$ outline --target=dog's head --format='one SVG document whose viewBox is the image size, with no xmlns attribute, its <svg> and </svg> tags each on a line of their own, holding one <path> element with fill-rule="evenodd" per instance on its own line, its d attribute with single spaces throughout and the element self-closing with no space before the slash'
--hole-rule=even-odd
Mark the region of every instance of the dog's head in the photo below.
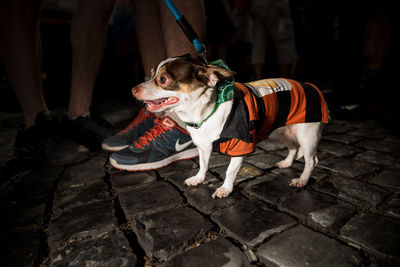
<svg viewBox="0 0 400 267">
<path fill-rule="evenodd" d="M 157 67 L 152 69 L 150 80 L 142 83 L 132 89 L 132 93 L 137 99 L 146 103 L 148 111 L 158 112 L 180 106 L 187 106 L 199 99 L 201 96 L 214 89 L 217 82 L 234 76 L 234 72 L 229 71 L 213 65 L 204 65 L 199 61 L 187 56 L 179 57 L 169 58 L 161 62 Z"/>
</svg>

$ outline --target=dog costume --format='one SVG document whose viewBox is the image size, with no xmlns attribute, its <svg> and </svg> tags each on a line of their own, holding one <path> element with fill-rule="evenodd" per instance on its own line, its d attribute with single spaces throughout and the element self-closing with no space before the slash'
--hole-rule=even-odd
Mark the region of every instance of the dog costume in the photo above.
<svg viewBox="0 0 400 267">
<path fill-rule="evenodd" d="M 282 126 L 299 123 L 319 122 L 324 123 L 328 123 L 328 116 L 327 107 L 323 95 L 317 87 L 309 83 L 303 83 L 288 79 L 267 79 L 243 84 L 241 83 L 234 83 L 233 98 L 233 106 L 231 111 L 218 140 L 213 142 L 213 150 L 231 156 L 242 156 L 254 152 L 256 143 L 266 139 L 272 131 Z"/>
</svg>

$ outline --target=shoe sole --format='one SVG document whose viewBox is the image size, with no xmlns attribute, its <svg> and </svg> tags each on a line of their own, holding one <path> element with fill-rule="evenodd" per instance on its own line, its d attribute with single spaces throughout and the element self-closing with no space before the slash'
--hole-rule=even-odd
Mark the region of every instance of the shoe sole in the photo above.
<svg viewBox="0 0 400 267">
<path fill-rule="evenodd" d="M 157 162 L 145 163 L 130 165 L 126 165 L 118 164 L 115 159 L 114 159 L 110 157 L 109 160 L 110 164 L 115 168 L 122 170 L 131 171 L 142 171 L 158 169 L 166 166 L 172 163 L 177 161 L 189 159 L 194 158 L 198 156 L 198 150 L 197 148 L 193 148 L 173 155 L 163 160 Z"/>
<path fill-rule="evenodd" d="M 103 142 L 101 146 L 102 148 L 102 149 L 106 151 L 113 152 L 119 151 L 129 146 L 130 145 L 116 146 L 110 146 L 104 143 Z"/>
</svg>

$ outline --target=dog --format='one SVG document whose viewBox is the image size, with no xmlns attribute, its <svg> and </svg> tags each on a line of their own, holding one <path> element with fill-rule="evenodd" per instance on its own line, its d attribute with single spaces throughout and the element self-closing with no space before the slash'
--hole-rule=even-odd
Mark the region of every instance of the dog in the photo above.
<svg viewBox="0 0 400 267">
<path fill-rule="evenodd" d="M 231 82 L 235 73 L 224 67 L 212 64 L 206 65 L 190 57 L 183 56 L 170 58 L 161 62 L 156 68 L 152 69 L 151 79 L 132 88 L 132 93 L 138 100 L 143 101 L 150 112 L 172 112 L 187 125 L 187 129 L 199 151 L 199 170 L 196 175 L 185 180 L 185 184 L 189 186 L 196 186 L 204 181 L 212 150 L 218 151 L 231 157 L 223 184 L 213 193 L 211 197 L 226 197 L 232 192 L 235 180 L 246 155 L 254 152 L 256 143 L 267 138 L 288 148 L 288 154 L 286 158 L 275 165 L 279 168 L 286 168 L 291 166 L 294 160 L 304 156 L 305 166 L 300 178 L 290 180 L 290 185 L 296 187 L 302 187 L 306 185 L 314 168 L 318 164 L 317 151 L 317 146 L 320 139 L 323 125 L 328 122 L 327 106 L 323 96 L 317 87 L 309 83 L 302 83 L 292 80 L 280 78 L 276 79 L 267 79 L 244 84 Z"/>
</svg>

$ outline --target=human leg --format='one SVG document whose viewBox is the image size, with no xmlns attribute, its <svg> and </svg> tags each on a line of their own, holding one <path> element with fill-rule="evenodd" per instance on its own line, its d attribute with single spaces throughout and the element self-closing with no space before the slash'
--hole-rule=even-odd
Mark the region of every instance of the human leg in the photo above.
<svg viewBox="0 0 400 267">
<path fill-rule="evenodd" d="M 77 4 L 72 22 L 70 35 L 72 48 L 72 65 L 71 88 L 69 106 L 69 113 L 71 117 L 78 117 L 84 115 L 89 114 L 91 105 L 94 86 L 104 51 L 105 45 L 108 22 L 116 0 L 105 0 L 101 1 L 93 0 L 80 0 Z"/>
<path fill-rule="evenodd" d="M 167 57 L 179 56 L 189 52 L 192 56 L 196 56 L 196 51 L 192 43 L 187 38 L 176 22 L 172 14 L 163 1 L 159 1 L 159 11 L 162 31 Z M 204 40 L 205 36 L 205 9 L 203 0 L 196 0 L 190 1 L 182 0 L 178 0 L 174 2 L 176 6 L 184 16 L 197 34 L 200 40 Z"/>
<path fill-rule="evenodd" d="M 165 47 L 158 8 L 157 0 L 150 0 L 146 1 L 138 0 L 132 0 L 133 12 L 135 19 L 135 27 L 138 45 L 144 71 L 146 77 L 151 77 L 150 70 L 166 57 Z"/>
<path fill-rule="evenodd" d="M 40 47 L 40 40 L 38 24 L 38 19 L 39 1 L 8 0 L 0 1 L 0 36 L 4 37 L 0 43 L 0 49 L 1 57 L 9 78 L 20 104 L 24 115 L 26 128 L 33 126 L 37 114 L 42 111 L 47 111 L 47 107 L 43 96 L 41 72 Z"/>
</svg>

